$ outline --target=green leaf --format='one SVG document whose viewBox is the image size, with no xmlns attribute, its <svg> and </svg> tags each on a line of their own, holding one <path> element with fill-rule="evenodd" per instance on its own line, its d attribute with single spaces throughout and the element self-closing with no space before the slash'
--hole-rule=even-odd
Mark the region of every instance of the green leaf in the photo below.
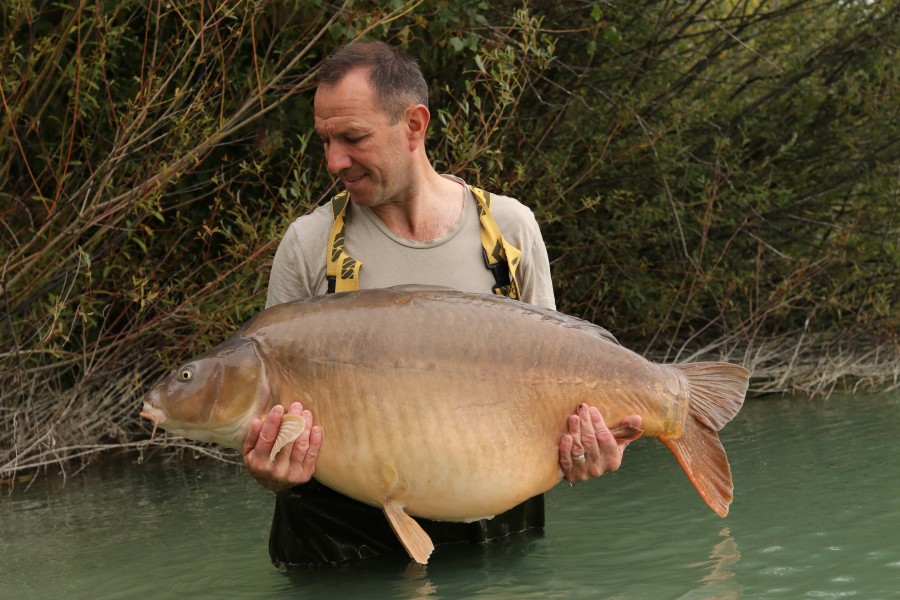
<svg viewBox="0 0 900 600">
<path fill-rule="evenodd" d="M 617 46 L 621 44 L 622 40 L 622 36 L 618 29 L 613 25 L 609 25 L 604 31 L 604 37 L 605 41 L 612 45 Z"/>
</svg>

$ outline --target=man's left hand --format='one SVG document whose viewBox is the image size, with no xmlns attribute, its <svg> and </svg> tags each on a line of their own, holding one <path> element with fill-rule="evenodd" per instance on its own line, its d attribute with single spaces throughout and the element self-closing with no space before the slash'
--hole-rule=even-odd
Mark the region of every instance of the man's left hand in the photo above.
<svg viewBox="0 0 900 600">
<path fill-rule="evenodd" d="M 560 465 L 565 479 L 571 483 L 587 480 L 617 470 L 621 464 L 624 451 L 632 439 L 616 439 L 606 425 L 598 409 L 582 403 L 577 408 L 575 413 L 568 418 L 568 432 L 562 436 L 559 447 Z M 642 418 L 638 415 L 632 415 L 622 419 L 621 426 L 629 425 L 636 428 L 641 428 Z M 575 460 L 582 456 L 584 460 Z"/>
</svg>

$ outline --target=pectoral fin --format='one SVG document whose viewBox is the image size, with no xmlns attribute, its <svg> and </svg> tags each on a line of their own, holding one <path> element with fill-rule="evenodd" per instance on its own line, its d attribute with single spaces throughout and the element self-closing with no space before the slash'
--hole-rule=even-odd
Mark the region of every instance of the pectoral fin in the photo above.
<svg viewBox="0 0 900 600">
<path fill-rule="evenodd" d="M 622 439 L 630 441 L 634 441 L 643 435 L 644 430 L 627 424 L 625 425 L 621 425 L 610 429 L 611 432 L 616 439 Z"/>
<path fill-rule="evenodd" d="M 270 461 L 274 461 L 275 457 L 282 448 L 287 444 L 297 439 L 303 432 L 305 428 L 305 419 L 300 415 L 296 415 L 288 413 L 283 415 L 280 427 L 269 458 Z"/>
<path fill-rule="evenodd" d="M 426 564 L 434 548 L 432 541 L 429 536 L 416 521 L 405 512 L 402 505 L 390 499 L 386 499 L 383 504 L 384 511 L 393 530 L 409 554 L 417 563 Z"/>
</svg>

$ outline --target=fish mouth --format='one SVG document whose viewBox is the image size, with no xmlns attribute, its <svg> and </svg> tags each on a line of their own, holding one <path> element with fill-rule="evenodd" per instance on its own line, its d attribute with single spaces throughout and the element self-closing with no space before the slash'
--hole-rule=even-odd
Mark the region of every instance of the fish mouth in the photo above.
<svg viewBox="0 0 900 600">
<path fill-rule="evenodd" d="M 143 410 L 140 412 L 140 416 L 149 420 L 153 423 L 153 428 L 150 440 L 152 441 L 154 438 L 158 427 L 168 420 L 165 413 L 145 402 L 143 406 Z"/>
</svg>

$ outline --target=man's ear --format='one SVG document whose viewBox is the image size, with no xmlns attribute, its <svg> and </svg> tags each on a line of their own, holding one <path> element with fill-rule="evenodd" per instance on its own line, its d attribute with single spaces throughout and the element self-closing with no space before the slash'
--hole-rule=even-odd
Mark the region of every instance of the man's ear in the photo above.
<svg viewBox="0 0 900 600">
<path fill-rule="evenodd" d="M 407 124 L 407 134 L 411 150 L 415 150 L 419 146 L 424 143 L 427 127 L 430 120 L 430 113 L 427 107 L 421 104 L 418 104 L 407 109 L 405 116 Z"/>
</svg>

